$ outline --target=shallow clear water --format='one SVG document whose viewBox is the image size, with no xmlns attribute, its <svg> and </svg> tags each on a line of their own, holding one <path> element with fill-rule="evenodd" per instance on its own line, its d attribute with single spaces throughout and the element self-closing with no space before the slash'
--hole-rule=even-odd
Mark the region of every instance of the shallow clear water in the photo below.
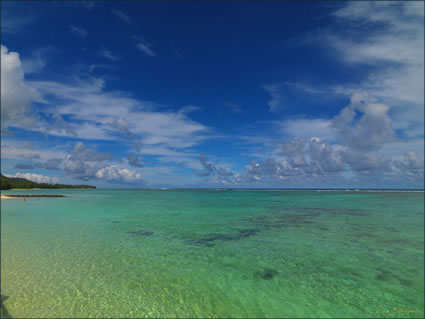
<svg viewBox="0 0 425 319">
<path fill-rule="evenodd" d="M 63 193 L 66 198 L 48 198 L 10 199 L 1 201 L 1 292 L 5 308 L 12 317 L 278 317 L 363 317 L 424 317 L 424 192 L 346 192 L 280 191 L 148 190 L 98 190 L 41 190 L 28 193 Z"/>
</svg>

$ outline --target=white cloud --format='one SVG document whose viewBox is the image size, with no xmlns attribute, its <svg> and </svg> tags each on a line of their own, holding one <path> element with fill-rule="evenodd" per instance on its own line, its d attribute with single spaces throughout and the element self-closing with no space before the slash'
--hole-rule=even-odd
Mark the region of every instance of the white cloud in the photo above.
<svg viewBox="0 0 425 319">
<path fill-rule="evenodd" d="M 404 128 L 407 135 L 410 128 L 424 125 L 424 7 L 424 3 L 411 1 L 400 2 L 363 1 L 359 2 L 348 2 L 334 13 L 341 23 L 348 23 L 351 31 L 360 32 L 364 36 L 360 39 L 351 37 L 348 33 L 338 36 L 330 32 L 326 33 L 322 39 L 325 43 L 338 50 L 339 54 L 348 64 L 365 64 L 374 66 L 367 79 L 356 86 L 358 90 L 368 92 L 392 107 L 392 114 L 394 125 L 398 128 Z"/>
<path fill-rule="evenodd" d="M 119 10 L 115 9 L 114 10 L 113 8 L 112 13 L 115 15 L 119 18 L 124 22 L 128 24 L 131 24 L 132 22 L 129 16 L 123 12 Z"/>
<path fill-rule="evenodd" d="M 292 140 L 281 143 L 276 148 L 276 144 L 271 141 L 266 140 L 261 143 L 267 143 L 269 149 L 263 148 L 260 161 L 255 160 L 245 166 L 245 170 L 240 173 L 228 170 L 221 176 L 218 165 L 207 161 L 205 157 L 201 156 L 200 160 L 203 170 L 197 170 L 195 174 L 202 177 L 212 184 L 257 186 L 318 187 L 333 185 L 333 187 L 353 187 L 354 183 L 363 187 L 381 187 L 385 184 L 396 187 L 408 187 L 413 185 L 419 188 L 423 183 L 424 172 L 423 165 L 423 139 L 409 140 L 397 140 L 389 114 L 390 106 L 377 102 L 375 98 L 366 93 L 357 92 L 351 96 L 350 104 L 331 120 L 321 119 L 308 119 L 288 120 L 278 124 L 285 136 L 294 136 Z M 269 150 L 274 144 L 274 150 Z M 257 143 L 263 139 L 259 138 Z"/>
<path fill-rule="evenodd" d="M 10 177 L 22 178 L 38 183 L 45 183 L 54 184 L 58 182 L 58 178 L 56 177 L 52 177 L 38 174 L 30 173 L 17 173 L 14 175 L 8 174 L 4 174 L 5 176 Z"/>
<path fill-rule="evenodd" d="M 82 0 L 78 1 L 74 1 L 68 2 L 76 5 L 81 6 L 88 10 L 89 11 L 93 10 L 93 9 L 95 5 L 95 1 L 85 1 Z"/>
<path fill-rule="evenodd" d="M 304 83 L 285 83 L 293 87 L 312 94 L 319 94 L 327 97 L 335 95 L 351 96 L 356 93 L 366 93 L 376 98 L 377 103 L 385 104 L 390 107 L 388 115 L 392 120 L 392 124 L 394 128 L 402 131 L 403 136 L 423 136 L 424 116 L 424 3 L 412 1 L 352 1 L 341 4 L 339 9 L 334 11 L 332 15 L 336 20 L 336 25 L 317 32 L 313 36 L 309 36 L 307 43 L 319 44 L 332 49 L 332 54 L 348 65 L 352 66 L 361 65 L 368 66 L 369 73 L 361 80 L 355 83 L 348 81 L 342 84 L 330 86 L 323 85 L 313 87 Z"/>
<path fill-rule="evenodd" d="M 35 126 L 37 122 L 32 110 L 32 101 L 42 101 L 41 96 L 38 91 L 31 86 L 25 81 L 19 54 L 15 52 L 9 52 L 6 46 L 1 45 L 1 122 L 2 130 L 6 130 L 9 125 L 16 125 L 30 128 Z"/>
<path fill-rule="evenodd" d="M 26 147 L 25 143 L 15 142 L 17 141 L 6 140 L 3 137 L 1 145 L 1 159 L 34 159 L 47 160 L 55 158 L 65 158 L 66 152 L 51 147 L 49 148 L 43 148 L 37 147 L 37 149 L 31 148 Z"/>
<path fill-rule="evenodd" d="M 339 114 L 334 119 L 332 125 L 340 135 L 342 144 L 346 145 L 355 150 L 368 151 L 380 149 L 385 144 L 395 140 L 395 134 L 392 125 L 392 121 L 388 114 L 390 108 L 388 105 L 376 103 L 374 99 L 367 94 L 357 93 L 352 96 L 350 105 L 341 110 Z M 357 121 L 356 118 L 360 112 L 360 117 Z"/>
<path fill-rule="evenodd" d="M 42 49 L 36 50 L 32 52 L 32 57 L 27 59 L 22 60 L 22 68 L 23 72 L 27 74 L 39 71 L 45 67 L 46 63 L 46 61 L 43 55 L 46 51 L 50 50 L 50 48 L 46 48 Z"/>
<path fill-rule="evenodd" d="M 289 120 L 285 120 L 284 122 L 279 123 L 283 132 L 287 135 L 295 137 L 300 137 L 307 140 L 313 137 L 317 137 L 321 139 L 330 140 L 335 140 L 336 131 L 332 126 L 332 121 L 325 119 L 293 119 Z"/>
<path fill-rule="evenodd" d="M 52 82 L 33 82 L 34 86 L 46 96 L 54 99 L 54 110 L 71 119 L 69 123 L 79 138 L 92 139 L 122 140 L 128 142 L 132 140 L 143 146 L 160 146 L 169 150 L 186 148 L 196 145 L 205 138 L 208 128 L 203 125 L 193 121 L 188 117 L 187 112 L 161 111 L 154 111 L 155 105 L 149 102 L 139 101 L 127 96 L 121 92 L 103 92 L 103 82 L 99 79 L 92 79 L 91 81 L 69 85 Z M 49 133 L 65 136 L 70 135 L 63 131 L 59 134 L 58 128 Z"/>
<path fill-rule="evenodd" d="M 129 165 L 132 166 L 140 168 L 143 168 L 144 166 L 144 164 L 142 160 L 136 155 L 128 155 L 126 158 L 128 162 Z"/>
<path fill-rule="evenodd" d="M 115 166 L 108 166 L 98 170 L 96 173 L 96 177 L 104 180 L 114 182 L 133 183 L 137 181 L 140 181 L 142 177 L 141 174 L 127 169 L 125 168 L 119 168 Z"/>
<path fill-rule="evenodd" d="M 113 54 L 110 50 L 105 47 L 101 47 L 99 54 L 103 57 L 104 57 L 108 59 L 115 62 L 121 59 L 117 56 L 118 55 Z"/>
<path fill-rule="evenodd" d="M 84 29 L 80 27 L 74 26 L 71 25 L 70 28 L 71 33 L 76 36 L 83 39 L 87 37 L 87 31 Z"/>
<path fill-rule="evenodd" d="M 140 173 L 126 168 L 123 168 L 107 163 L 110 158 L 110 154 L 97 151 L 88 147 L 84 144 L 80 142 L 77 142 L 69 155 L 66 156 L 63 162 L 65 174 L 70 177 L 83 180 L 88 180 L 96 178 L 109 182 L 124 183 L 130 183 L 141 182 L 142 177 Z"/>
<path fill-rule="evenodd" d="M 268 103 L 269 108 L 269 112 L 275 112 L 279 110 L 283 105 L 284 96 L 283 95 L 283 85 L 279 83 L 277 84 L 267 85 L 263 85 L 263 89 L 267 91 L 271 96 L 271 100 Z"/>
<path fill-rule="evenodd" d="M 135 47 L 145 54 L 149 56 L 156 56 L 156 54 L 152 49 L 152 45 L 142 38 L 140 37 L 133 37 L 136 41 Z"/>
</svg>

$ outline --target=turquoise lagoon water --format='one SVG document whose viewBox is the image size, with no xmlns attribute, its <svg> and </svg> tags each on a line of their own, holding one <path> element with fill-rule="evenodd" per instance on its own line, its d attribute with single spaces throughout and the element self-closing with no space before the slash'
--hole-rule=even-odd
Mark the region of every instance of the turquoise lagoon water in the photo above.
<svg viewBox="0 0 425 319">
<path fill-rule="evenodd" d="M 28 193 L 63 193 L 66 198 L 45 198 L 9 199 L 1 201 L 1 291 L 5 312 L 12 317 L 253 317 L 372 318 L 383 317 L 424 318 L 424 192 L 279 191 L 171 190 L 99 190 L 35 190 Z"/>
</svg>

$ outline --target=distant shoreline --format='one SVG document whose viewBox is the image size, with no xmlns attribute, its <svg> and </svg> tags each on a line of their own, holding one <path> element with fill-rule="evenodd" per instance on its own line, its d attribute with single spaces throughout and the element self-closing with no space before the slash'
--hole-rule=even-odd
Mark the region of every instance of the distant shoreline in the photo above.
<svg viewBox="0 0 425 319">
<path fill-rule="evenodd" d="M 14 194 L 6 195 L 1 194 L 1 199 L 5 199 L 20 198 L 41 198 L 39 197 L 48 198 L 52 198 L 67 197 L 63 195 L 49 194 L 31 195 Z"/>
</svg>

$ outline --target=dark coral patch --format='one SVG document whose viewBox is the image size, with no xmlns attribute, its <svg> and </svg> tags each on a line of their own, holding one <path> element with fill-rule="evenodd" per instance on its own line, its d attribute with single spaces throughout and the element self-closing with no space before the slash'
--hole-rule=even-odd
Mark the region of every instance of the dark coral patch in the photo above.
<svg viewBox="0 0 425 319">
<path fill-rule="evenodd" d="M 239 232 L 235 233 L 225 233 L 227 234 L 216 233 L 210 234 L 206 236 L 199 239 L 193 240 L 190 241 L 190 243 L 198 244 L 202 244 L 210 247 L 214 246 L 215 242 L 220 241 L 234 241 L 243 239 L 248 238 L 257 234 L 258 233 L 258 229 L 243 229 L 237 231 Z"/>
<path fill-rule="evenodd" d="M 269 228 L 276 228 L 295 227 L 299 227 L 303 225 L 312 223 L 311 215 L 299 214 L 283 214 L 281 215 L 264 216 L 260 216 L 253 218 L 248 219 L 250 222 L 262 227 Z"/>
<path fill-rule="evenodd" d="M 254 277 L 257 279 L 261 279 L 268 280 L 272 279 L 279 274 L 279 271 L 271 268 L 266 268 L 261 271 L 258 271 L 254 273 Z"/>
<path fill-rule="evenodd" d="M 132 234 L 138 236 L 150 236 L 154 234 L 153 232 L 149 231 L 141 230 L 137 230 L 139 231 L 131 231 L 127 233 Z"/>
<path fill-rule="evenodd" d="M 379 267 L 375 269 L 378 270 L 378 273 L 375 278 L 378 280 L 385 281 L 389 282 L 394 280 L 397 276 L 389 270 L 382 267 Z"/>
<path fill-rule="evenodd" d="M 368 216 L 371 214 L 363 210 L 348 208 L 317 208 L 299 207 L 295 207 L 293 208 L 288 208 L 288 210 L 295 211 L 302 214 L 313 217 L 317 216 L 321 214 L 339 215 L 352 216 Z"/>
</svg>

